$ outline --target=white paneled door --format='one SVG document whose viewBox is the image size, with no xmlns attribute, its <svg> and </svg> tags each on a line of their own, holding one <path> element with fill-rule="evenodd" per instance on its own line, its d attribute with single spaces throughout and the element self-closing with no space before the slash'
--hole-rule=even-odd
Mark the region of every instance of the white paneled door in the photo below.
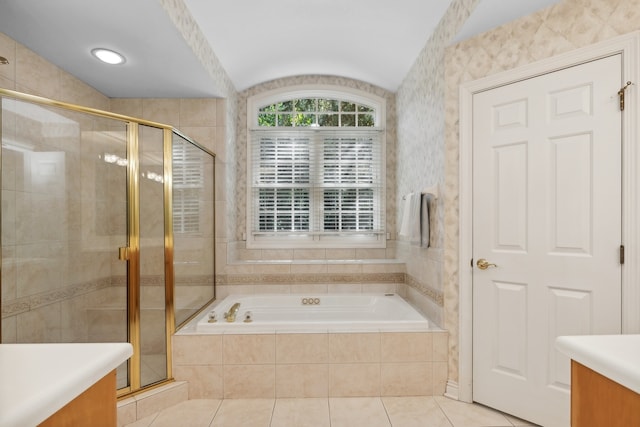
<svg viewBox="0 0 640 427">
<path fill-rule="evenodd" d="M 617 93 L 622 85 L 621 55 L 615 55 L 476 94 L 473 98 L 473 400 L 548 427 L 569 427 L 570 361 L 555 350 L 554 341 L 558 335 L 593 334 L 615 334 L 621 332 L 621 267 L 619 254 L 621 242 L 621 114 Z"/>
</svg>

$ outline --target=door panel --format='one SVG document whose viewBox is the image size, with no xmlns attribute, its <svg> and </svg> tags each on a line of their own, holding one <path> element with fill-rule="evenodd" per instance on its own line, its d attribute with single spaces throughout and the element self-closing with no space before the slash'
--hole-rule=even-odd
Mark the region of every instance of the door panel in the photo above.
<svg viewBox="0 0 640 427">
<path fill-rule="evenodd" d="M 496 148 L 494 161 L 495 169 L 493 174 L 496 178 L 494 183 L 495 187 L 496 209 L 495 225 L 496 229 L 496 242 L 493 247 L 497 250 L 521 252 L 526 252 L 527 248 L 527 191 L 527 179 L 528 149 L 526 143 L 517 143 Z"/>
<path fill-rule="evenodd" d="M 550 139 L 551 147 L 550 163 L 551 167 L 550 228 L 550 251 L 555 255 L 559 256 L 573 254 L 591 255 L 591 245 L 593 224 L 591 215 L 592 211 L 591 206 L 593 199 L 591 178 L 593 174 L 592 165 L 593 160 L 592 156 L 593 148 L 592 133 L 564 136 Z M 563 173 L 570 170 L 572 173 Z"/>
<path fill-rule="evenodd" d="M 616 93 L 621 85 L 621 55 L 609 57 L 476 94 L 473 100 L 473 259 L 485 258 L 497 266 L 482 270 L 473 268 L 473 400 L 549 427 L 569 426 L 569 360 L 554 349 L 555 338 L 560 335 L 614 333 L 621 332 L 621 267 L 617 257 L 621 241 L 621 118 Z"/>
<path fill-rule="evenodd" d="M 527 372 L 526 348 L 528 339 L 527 334 L 526 314 L 527 300 L 527 288 L 525 284 L 496 282 L 494 290 L 496 294 L 494 298 L 497 304 L 495 321 L 497 326 L 496 336 L 497 340 L 494 344 L 496 351 L 495 369 L 511 375 L 526 378 Z"/>
</svg>

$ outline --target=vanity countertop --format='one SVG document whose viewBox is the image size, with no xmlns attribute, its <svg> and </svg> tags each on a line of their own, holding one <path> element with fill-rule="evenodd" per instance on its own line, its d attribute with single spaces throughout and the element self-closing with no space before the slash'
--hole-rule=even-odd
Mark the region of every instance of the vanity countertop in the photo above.
<svg viewBox="0 0 640 427">
<path fill-rule="evenodd" d="M 583 336 L 561 336 L 556 339 L 556 348 L 561 352 L 577 362 L 631 390 L 640 394 L 640 335 L 585 335 Z"/>
<path fill-rule="evenodd" d="M 132 346 L 127 343 L 84 343 L 62 344 L 53 343 L 49 344 L 0 344 L 0 427 L 17 426 L 35 426 L 49 417 L 113 370 L 132 355 Z"/>
</svg>

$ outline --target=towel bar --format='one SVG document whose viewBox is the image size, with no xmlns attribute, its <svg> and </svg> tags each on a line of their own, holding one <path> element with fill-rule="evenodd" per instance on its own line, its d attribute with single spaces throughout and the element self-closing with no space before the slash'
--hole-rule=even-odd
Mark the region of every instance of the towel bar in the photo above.
<svg viewBox="0 0 640 427">
<path fill-rule="evenodd" d="M 435 198 L 437 199 L 439 195 L 438 187 L 437 185 L 435 186 L 429 187 L 422 190 L 421 193 L 422 194 L 430 194 Z M 406 200 L 407 196 L 408 195 L 404 195 L 402 198 L 402 200 Z"/>
</svg>

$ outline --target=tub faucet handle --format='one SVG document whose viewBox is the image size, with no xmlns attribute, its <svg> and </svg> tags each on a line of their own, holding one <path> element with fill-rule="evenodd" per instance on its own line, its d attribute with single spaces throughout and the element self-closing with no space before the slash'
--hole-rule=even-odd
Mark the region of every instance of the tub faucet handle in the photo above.
<svg viewBox="0 0 640 427">
<path fill-rule="evenodd" d="M 208 323 L 216 323 L 217 321 L 217 317 L 215 311 L 211 311 L 209 314 L 208 319 Z"/>
<path fill-rule="evenodd" d="M 236 303 L 231 306 L 231 307 L 228 312 L 225 312 L 224 315 L 226 321 L 230 323 L 235 321 L 238 312 L 240 307 L 240 303 Z"/>
</svg>

